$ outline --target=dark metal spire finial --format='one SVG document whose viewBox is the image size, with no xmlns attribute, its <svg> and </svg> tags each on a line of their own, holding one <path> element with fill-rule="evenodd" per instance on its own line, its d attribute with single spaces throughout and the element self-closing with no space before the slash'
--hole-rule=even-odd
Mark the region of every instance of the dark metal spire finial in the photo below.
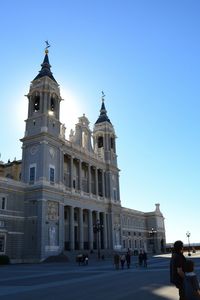
<svg viewBox="0 0 200 300">
<path fill-rule="evenodd" d="M 101 92 L 102 94 L 102 101 L 103 103 L 105 99 L 104 99 L 106 95 L 105 95 L 103 91 Z"/>
<path fill-rule="evenodd" d="M 49 43 L 47 39 L 45 42 L 46 43 L 45 52 L 47 55 L 48 53 L 48 49 L 51 45 Z"/>
</svg>

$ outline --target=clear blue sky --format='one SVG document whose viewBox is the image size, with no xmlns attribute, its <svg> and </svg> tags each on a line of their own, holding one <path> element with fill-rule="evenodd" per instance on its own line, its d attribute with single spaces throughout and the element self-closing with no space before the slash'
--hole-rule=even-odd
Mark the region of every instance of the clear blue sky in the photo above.
<svg viewBox="0 0 200 300">
<path fill-rule="evenodd" d="M 167 243 L 179 239 L 187 243 L 186 232 L 191 231 L 191 242 L 200 242 L 199 232 L 200 190 L 200 72 L 200 1 L 168 0 L 122 0 L 97 0 L 17 1 L 8 1 L 1 2 L 0 17 L 0 32 L 1 39 L 0 56 L 1 108 L 0 147 L 1 159 L 5 161 L 16 158 L 21 160 L 21 144 L 18 140 L 23 137 L 27 112 L 27 99 L 23 96 L 28 93 L 30 82 L 37 75 L 44 56 L 44 41 L 48 39 L 51 46 L 49 56 L 54 76 L 60 85 L 63 99 L 61 117 L 61 121 L 66 124 L 68 130 L 73 127 L 79 116 L 85 113 L 90 121 L 91 129 L 99 114 L 101 90 L 107 95 L 105 105 L 118 137 L 117 142 L 118 164 L 121 170 L 120 181 L 122 206 L 148 212 L 153 211 L 156 203 L 160 203 L 160 207 L 165 217 Z"/>
</svg>

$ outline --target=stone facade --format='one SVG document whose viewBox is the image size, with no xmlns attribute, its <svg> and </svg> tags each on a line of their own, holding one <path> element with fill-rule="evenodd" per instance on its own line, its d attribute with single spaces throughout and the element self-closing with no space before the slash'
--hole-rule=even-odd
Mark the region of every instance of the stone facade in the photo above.
<svg viewBox="0 0 200 300">
<path fill-rule="evenodd" d="M 105 253 L 110 253 L 114 251 L 127 251 L 128 248 L 134 251 L 144 250 L 150 252 L 160 252 L 164 250 L 165 238 L 164 218 L 157 203 L 155 211 L 146 213 L 122 207 L 120 198 L 119 181 L 119 171 L 117 163 L 116 138 L 114 128 L 108 117 L 104 102 L 104 94 L 102 98 L 102 104 L 99 116 L 91 132 L 89 122 L 85 115 L 79 118 L 78 122 L 67 140 L 65 136 L 65 126 L 60 123 L 60 105 L 61 99 L 59 86 L 51 72 L 48 55 L 48 51 L 46 51 L 41 70 L 31 83 L 28 95 L 28 116 L 26 122 L 25 136 L 21 139 L 22 143 L 22 160 L 5 163 L 0 162 L 0 254 L 6 254 L 14 261 L 41 261 L 52 255 L 57 255 L 64 252 L 87 251 L 96 251 L 100 249 Z"/>
</svg>

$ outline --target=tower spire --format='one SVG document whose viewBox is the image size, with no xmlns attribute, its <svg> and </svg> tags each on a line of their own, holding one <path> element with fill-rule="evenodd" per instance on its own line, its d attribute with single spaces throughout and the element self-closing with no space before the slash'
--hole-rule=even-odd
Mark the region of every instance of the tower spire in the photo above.
<svg viewBox="0 0 200 300">
<path fill-rule="evenodd" d="M 106 110 L 104 100 L 105 102 L 105 95 L 103 91 L 102 92 L 102 98 L 101 96 L 102 103 L 100 111 L 100 114 L 95 124 L 105 122 L 107 121 L 108 122 L 111 124 L 110 120 L 107 115 L 107 111 Z"/>
<path fill-rule="evenodd" d="M 49 52 L 48 47 L 49 49 L 50 45 L 47 40 L 46 42 L 45 40 L 46 45 L 45 50 L 45 56 L 42 64 L 41 65 L 41 70 L 40 70 L 38 75 L 33 79 L 36 80 L 45 76 L 47 76 L 57 83 L 50 69 L 51 69 L 51 66 L 49 62 L 48 54 Z"/>
</svg>

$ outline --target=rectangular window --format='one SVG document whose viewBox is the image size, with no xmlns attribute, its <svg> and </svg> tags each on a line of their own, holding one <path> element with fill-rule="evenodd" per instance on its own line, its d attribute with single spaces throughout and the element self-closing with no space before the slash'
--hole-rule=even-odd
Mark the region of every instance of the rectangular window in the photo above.
<svg viewBox="0 0 200 300">
<path fill-rule="evenodd" d="M 5 235 L 0 234 L 0 254 L 6 253 L 5 252 Z"/>
<path fill-rule="evenodd" d="M 75 190 L 76 184 L 76 180 L 73 180 L 73 187 Z"/>
<path fill-rule="evenodd" d="M 85 214 L 83 214 L 83 222 L 86 223 L 87 221 L 87 215 Z"/>
<path fill-rule="evenodd" d="M 78 217 L 77 212 L 74 212 L 74 221 L 77 221 L 78 219 Z"/>
<path fill-rule="evenodd" d="M 0 200 L 0 209 L 1 209 L 5 210 L 6 208 L 6 198 L 5 197 L 1 197 Z"/>
<path fill-rule="evenodd" d="M 64 219 L 67 220 L 68 218 L 68 213 L 66 209 L 64 211 Z"/>
<path fill-rule="evenodd" d="M 30 166 L 30 174 L 29 181 L 33 183 L 35 180 L 36 171 L 34 170 L 36 170 L 35 166 Z"/>
<path fill-rule="evenodd" d="M 55 182 L 55 169 L 52 167 L 50 167 L 50 182 L 53 183 Z"/>
<path fill-rule="evenodd" d="M 114 200 L 117 200 L 116 191 L 116 189 L 113 189 L 114 195 Z"/>
</svg>

